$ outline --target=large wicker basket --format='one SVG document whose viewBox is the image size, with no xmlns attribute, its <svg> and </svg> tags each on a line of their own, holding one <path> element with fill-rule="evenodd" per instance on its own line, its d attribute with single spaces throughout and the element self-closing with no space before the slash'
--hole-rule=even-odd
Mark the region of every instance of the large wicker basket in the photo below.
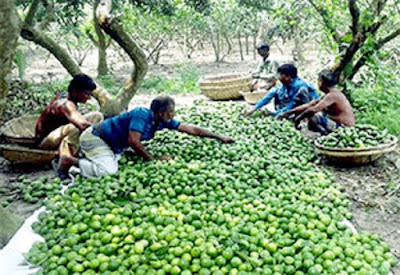
<svg viewBox="0 0 400 275">
<path fill-rule="evenodd" d="M 390 143 L 378 145 L 378 146 L 362 148 L 332 148 L 324 146 L 318 142 L 318 139 L 314 143 L 316 148 L 316 152 L 326 157 L 328 161 L 338 165 L 345 166 L 355 166 L 370 163 L 378 159 L 382 156 L 387 153 L 395 150 L 397 145 L 397 138 L 392 135 Z"/>
<path fill-rule="evenodd" d="M 213 100 L 225 100 L 236 99 L 241 97 L 240 91 L 249 91 L 251 87 L 252 80 L 252 76 L 249 74 L 227 74 L 223 75 L 218 75 L 206 76 L 202 77 L 199 81 L 199 85 L 201 90 L 203 94 Z"/>
<path fill-rule="evenodd" d="M 33 149 L 16 145 L 8 145 L 0 144 L 0 149 L 2 154 L 4 158 L 8 160 L 14 164 L 30 164 L 39 165 L 47 163 L 51 161 L 56 155 L 57 151 Z"/>
<path fill-rule="evenodd" d="M 243 97 L 244 97 L 245 101 L 249 103 L 250 104 L 256 104 L 256 102 L 263 98 L 268 92 L 269 91 L 256 91 L 252 92 L 240 92 Z"/>
<path fill-rule="evenodd" d="M 0 134 L 5 137 L 8 142 L 22 144 L 26 145 L 30 145 L 34 143 L 35 128 L 39 115 L 27 115 L 15 118 L 7 122 L 3 125 L 1 129 Z"/>
</svg>

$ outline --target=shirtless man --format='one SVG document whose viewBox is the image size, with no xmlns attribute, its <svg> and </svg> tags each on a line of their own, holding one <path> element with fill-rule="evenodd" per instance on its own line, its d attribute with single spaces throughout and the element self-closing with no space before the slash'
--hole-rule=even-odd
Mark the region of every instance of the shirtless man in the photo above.
<svg viewBox="0 0 400 275">
<path fill-rule="evenodd" d="M 61 179 L 67 179 L 68 175 L 65 170 L 59 165 L 62 163 L 61 159 L 70 158 L 75 155 L 79 149 L 79 136 L 81 132 L 94 123 L 99 122 L 103 120 L 103 115 L 98 112 L 93 112 L 89 113 L 84 116 L 77 110 L 77 103 L 86 103 L 88 99 L 92 96 L 92 92 L 97 86 L 90 77 L 86 75 L 81 74 L 75 76 L 71 81 L 68 88 L 68 92 L 58 93 L 52 100 L 42 113 L 37 122 L 35 132 L 35 140 L 38 148 L 48 150 L 58 149 L 60 160 L 56 171 Z"/>
<path fill-rule="evenodd" d="M 300 106 L 284 113 L 279 116 L 281 118 L 287 117 L 294 114 L 296 116 L 294 120 L 295 126 L 297 130 L 302 119 L 308 119 L 308 128 L 313 131 L 319 132 L 322 134 L 327 134 L 342 126 L 353 126 L 355 122 L 354 114 L 350 103 L 345 96 L 336 86 L 336 81 L 333 73 L 327 70 L 323 70 L 319 75 L 318 84 L 320 89 L 326 94 L 325 96 L 306 104 Z"/>
</svg>

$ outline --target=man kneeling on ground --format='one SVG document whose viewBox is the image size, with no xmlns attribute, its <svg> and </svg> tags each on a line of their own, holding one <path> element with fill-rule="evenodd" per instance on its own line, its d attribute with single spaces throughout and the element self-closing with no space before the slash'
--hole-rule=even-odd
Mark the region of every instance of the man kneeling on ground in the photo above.
<svg viewBox="0 0 400 275">
<path fill-rule="evenodd" d="M 124 149 L 130 146 L 140 156 L 147 161 L 156 160 L 144 147 L 141 141 L 152 139 L 156 131 L 166 128 L 186 133 L 195 136 L 214 138 L 219 140 L 224 143 L 231 143 L 235 141 L 229 137 L 224 137 L 213 133 L 205 129 L 199 127 L 183 124 L 174 119 L 175 103 L 171 97 L 167 96 L 157 96 L 151 103 L 150 109 L 138 107 L 133 110 L 105 120 L 104 122 L 94 125 L 86 129 L 82 134 L 80 138 L 80 144 L 81 150 L 85 157 L 80 159 L 74 158 L 65 159 L 63 166 L 68 168 L 74 165 L 79 167 L 81 175 L 89 178 L 102 176 L 116 173 L 118 170 L 118 163 L 120 156 Z M 162 156 L 158 159 L 165 160 L 169 160 L 170 156 Z"/>
<path fill-rule="evenodd" d="M 97 123 L 103 120 L 103 115 L 99 112 L 93 112 L 83 115 L 77 110 L 77 103 L 86 103 L 88 99 L 92 96 L 92 91 L 96 89 L 96 84 L 88 75 L 80 74 L 73 77 L 68 87 L 68 92 L 58 93 L 52 100 L 42 113 L 37 122 L 35 132 L 35 140 L 38 148 L 46 150 L 53 150 L 58 148 L 60 161 L 58 163 L 57 173 L 62 180 L 69 178 L 62 164 L 62 159 L 72 157 L 76 155 L 79 149 L 79 136 L 81 132 L 94 123 Z"/>
<path fill-rule="evenodd" d="M 273 98 L 276 112 L 265 111 L 267 115 L 277 116 L 296 107 L 309 102 L 315 99 L 319 98 L 315 88 L 309 83 L 298 77 L 297 72 L 297 68 L 291 64 L 283 64 L 278 69 L 278 73 L 279 79 L 282 84 L 281 86 L 272 88 L 265 96 L 256 103 L 255 107 L 245 113 L 246 116 L 249 116 L 269 103 Z"/>
<path fill-rule="evenodd" d="M 354 114 L 350 103 L 344 94 L 335 86 L 336 82 L 334 74 L 328 70 L 323 70 L 319 75 L 318 83 L 320 90 L 326 94 L 325 96 L 311 102 L 298 107 L 281 114 L 279 117 L 282 118 L 295 114 L 296 116 L 294 120 L 295 126 L 298 130 L 300 122 L 304 119 L 308 119 L 308 128 L 312 131 L 318 132 L 322 134 L 327 134 L 342 126 L 353 126 L 355 122 Z"/>
</svg>

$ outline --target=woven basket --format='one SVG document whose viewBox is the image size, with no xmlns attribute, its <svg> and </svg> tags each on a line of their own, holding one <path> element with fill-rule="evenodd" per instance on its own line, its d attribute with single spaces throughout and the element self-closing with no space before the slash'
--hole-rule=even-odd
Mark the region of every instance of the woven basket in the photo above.
<svg viewBox="0 0 400 275">
<path fill-rule="evenodd" d="M 249 74 L 227 74 L 223 75 L 219 75 L 207 76 L 202 77 L 199 81 L 199 85 L 201 90 L 203 94 L 213 100 L 225 100 L 236 99 L 241 97 L 240 91 L 249 91 L 251 87 L 252 80 L 252 76 Z"/>
<path fill-rule="evenodd" d="M 370 163 L 376 160 L 382 156 L 387 153 L 395 150 L 397 145 L 397 138 L 394 136 L 391 137 L 392 141 L 390 143 L 378 145 L 379 146 L 360 148 L 332 148 L 321 145 L 317 139 L 314 143 L 316 148 L 317 153 L 325 156 L 330 162 L 343 166 L 355 166 Z"/>
<path fill-rule="evenodd" d="M 15 145 L 8 145 L 0 144 L 1 152 L 4 158 L 8 160 L 14 164 L 31 164 L 38 165 L 50 162 L 56 155 L 57 151 L 34 149 L 29 148 Z"/>
<path fill-rule="evenodd" d="M 269 91 L 257 91 L 253 92 L 240 92 L 240 94 L 244 97 L 245 101 L 249 103 L 250 104 L 256 104 L 256 102 L 263 98 L 268 92 Z"/>
<path fill-rule="evenodd" d="M 3 125 L 1 129 L 0 134 L 4 136 L 8 142 L 13 143 L 17 143 L 27 145 L 34 143 L 35 129 L 36 123 L 40 115 L 25 115 L 11 120 L 7 122 Z"/>
</svg>

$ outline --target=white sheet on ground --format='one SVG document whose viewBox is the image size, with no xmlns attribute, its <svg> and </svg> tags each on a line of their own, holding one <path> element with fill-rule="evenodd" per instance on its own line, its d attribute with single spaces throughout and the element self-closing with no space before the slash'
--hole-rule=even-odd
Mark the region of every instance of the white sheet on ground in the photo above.
<svg viewBox="0 0 400 275">
<path fill-rule="evenodd" d="M 23 254 L 30 250 L 34 242 L 39 241 L 43 241 L 42 237 L 34 232 L 31 226 L 34 222 L 38 220 L 38 216 L 41 212 L 45 211 L 45 207 L 41 207 L 34 212 L 23 224 L 15 234 L 4 248 L 0 250 L 0 274 L 9 275 L 22 275 L 33 274 L 37 272 L 38 268 L 32 268 L 32 266 L 28 264 L 26 265 L 20 265 L 26 261 L 25 260 Z"/>
</svg>

